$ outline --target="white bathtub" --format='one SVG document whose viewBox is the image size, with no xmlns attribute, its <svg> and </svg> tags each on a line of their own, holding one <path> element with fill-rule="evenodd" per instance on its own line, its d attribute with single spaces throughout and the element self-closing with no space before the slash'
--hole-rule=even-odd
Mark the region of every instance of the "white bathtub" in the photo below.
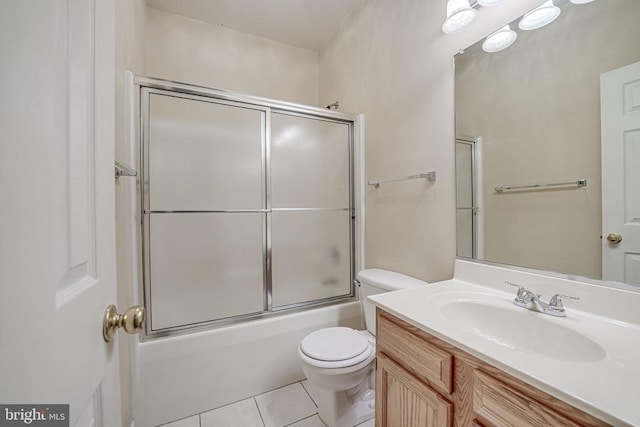
<svg viewBox="0 0 640 427">
<path fill-rule="evenodd" d="M 235 402 L 304 379 L 303 374 L 299 365 L 297 347 L 302 338 L 311 331 L 330 326 L 346 326 L 361 329 L 363 324 L 360 304 L 356 301 L 338 305 L 310 310 L 226 327 L 214 330 L 165 338 L 134 344 L 132 361 L 133 391 L 133 417 L 136 427 L 150 427 L 193 415 Z"/>
</svg>

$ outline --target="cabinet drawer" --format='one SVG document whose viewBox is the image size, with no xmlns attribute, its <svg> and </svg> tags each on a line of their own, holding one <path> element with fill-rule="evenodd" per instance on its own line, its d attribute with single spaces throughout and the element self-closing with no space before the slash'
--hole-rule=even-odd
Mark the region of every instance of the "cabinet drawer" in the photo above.
<svg viewBox="0 0 640 427">
<path fill-rule="evenodd" d="M 559 427 L 563 426 L 579 427 L 579 425 L 539 403 L 530 399 L 521 393 L 486 374 L 480 371 L 476 371 L 474 380 L 473 403 L 474 422 L 478 422 L 488 427 L 511 427 L 516 425 L 520 427 L 546 427 L 550 426 Z"/>
<path fill-rule="evenodd" d="M 383 316 L 377 315 L 377 339 L 378 351 L 385 353 L 412 373 L 429 384 L 435 389 L 446 395 L 450 395 L 452 391 L 452 376 L 453 356 L 447 352 L 425 341 Z"/>
</svg>

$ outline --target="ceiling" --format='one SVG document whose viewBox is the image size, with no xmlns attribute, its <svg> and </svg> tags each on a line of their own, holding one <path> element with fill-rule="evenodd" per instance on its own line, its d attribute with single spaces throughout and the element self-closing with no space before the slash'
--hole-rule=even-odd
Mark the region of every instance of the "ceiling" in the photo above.
<svg viewBox="0 0 640 427">
<path fill-rule="evenodd" d="M 147 6 L 187 17 L 219 25 L 250 34 L 318 52 L 322 50 L 340 28 L 345 19 L 366 0 L 171 0 L 147 0 Z"/>
</svg>

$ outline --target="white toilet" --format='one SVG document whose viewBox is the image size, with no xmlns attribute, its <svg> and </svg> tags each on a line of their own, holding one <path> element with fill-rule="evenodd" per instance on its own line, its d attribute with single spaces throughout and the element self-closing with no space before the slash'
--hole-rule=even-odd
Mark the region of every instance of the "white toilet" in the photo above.
<svg viewBox="0 0 640 427">
<path fill-rule="evenodd" d="M 318 414 L 322 421 L 330 427 L 351 427 L 374 417 L 375 410 L 374 405 L 375 355 L 375 306 L 366 300 L 368 295 L 426 285 L 426 282 L 399 273 L 378 269 L 367 269 L 359 272 L 356 277 L 360 284 L 360 300 L 364 313 L 366 330 L 360 331 L 344 327 L 335 327 L 325 328 L 311 333 L 304 338 L 298 348 L 302 369 L 310 383 L 316 386 L 318 393 Z"/>
</svg>

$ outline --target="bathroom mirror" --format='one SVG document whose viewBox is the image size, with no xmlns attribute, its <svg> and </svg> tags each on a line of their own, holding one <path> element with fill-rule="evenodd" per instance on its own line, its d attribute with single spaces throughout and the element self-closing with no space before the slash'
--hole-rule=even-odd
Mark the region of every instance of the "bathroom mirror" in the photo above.
<svg viewBox="0 0 640 427">
<path fill-rule="evenodd" d="M 455 56 L 456 156 L 457 192 L 457 256 L 595 279 L 640 285 L 640 248 L 629 247 L 633 239 L 640 247 L 640 238 L 628 235 L 630 227 L 640 228 L 640 131 L 626 130 L 617 134 L 610 132 L 621 112 L 640 114 L 640 74 L 611 86 L 621 75 L 640 71 L 640 28 L 637 24 L 640 2 L 636 0 L 600 0 L 579 4 L 563 0 L 554 0 L 561 13 L 553 22 L 539 29 L 524 31 L 519 28 L 520 18 L 509 25 L 518 36 L 511 46 L 501 51 L 487 54 L 482 47 L 485 38 Z M 623 150 L 614 155 L 616 134 Z M 621 225 L 611 225 L 610 217 L 615 217 Z M 617 233 L 622 235 L 623 243 L 615 243 Z"/>
</svg>

